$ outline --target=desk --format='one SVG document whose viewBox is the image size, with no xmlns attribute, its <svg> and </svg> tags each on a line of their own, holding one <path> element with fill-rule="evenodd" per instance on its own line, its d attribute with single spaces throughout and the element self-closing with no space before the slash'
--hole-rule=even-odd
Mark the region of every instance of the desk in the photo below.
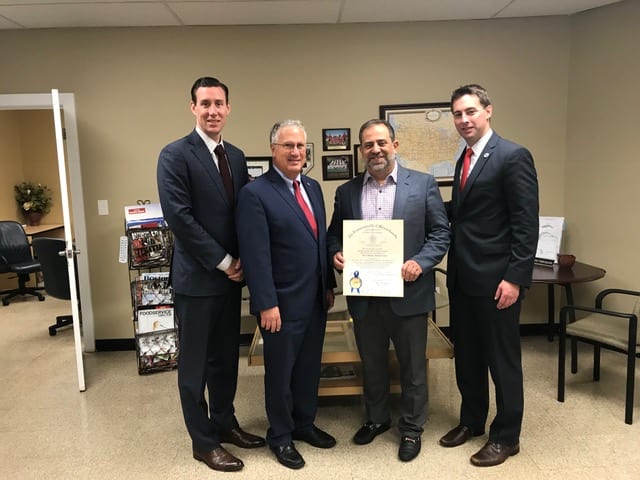
<svg viewBox="0 0 640 480">
<path fill-rule="evenodd" d="M 23 226 L 24 229 L 27 236 L 33 237 L 36 236 L 45 236 L 44 234 L 48 234 L 46 236 L 52 236 L 56 238 L 63 238 L 57 230 L 64 230 L 64 224 L 42 224 L 37 226 L 31 226 L 27 225 Z"/>
<path fill-rule="evenodd" d="M 604 277 L 606 273 L 604 269 L 576 261 L 572 268 L 560 268 L 556 263 L 552 267 L 535 265 L 532 277 L 532 283 L 544 284 L 548 285 L 548 340 L 553 342 L 554 330 L 555 302 L 554 288 L 555 284 L 564 287 L 568 306 L 574 304 L 574 299 L 572 289 L 572 284 L 594 281 Z"/>
<path fill-rule="evenodd" d="M 330 366 L 349 365 L 353 370 L 353 374 L 342 377 L 321 377 L 318 395 L 323 396 L 346 395 L 357 395 L 362 393 L 362 382 L 361 361 L 358 353 L 353 330 L 353 323 L 349 320 L 331 320 L 327 322 L 321 362 L 323 367 Z M 428 368 L 429 359 L 440 358 L 453 358 L 453 347 L 447 338 L 431 319 L 428 319 L 428 332 L 426 354 Z M 258 327 L 249 351 L 248 362 L 250 366 L 264 365 L 262 336 Z M 390 349 L 389 356 L 389 361 L 391 372 L 391 379 L 390 392 L 395 393 L 400 393 L 397 359 L 394 351 Z"/>
</svg>

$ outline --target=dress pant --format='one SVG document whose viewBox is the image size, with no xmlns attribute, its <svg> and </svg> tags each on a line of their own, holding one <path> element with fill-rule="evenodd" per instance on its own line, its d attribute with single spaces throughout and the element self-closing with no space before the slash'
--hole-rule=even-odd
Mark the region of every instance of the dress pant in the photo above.
<svg viewBox="0 0 640 480">
<path fill-rule="evenodd" d="M 521 298 L 509 308 L 502 310 L 496 309 L 496 302 L 493 298 L 468 296 L 457 285 L 450 294 L 451 333 L 454 344 L 456 376 L 457 383 L 462 399 L 460 415 L 460 424 L 468 427 L 477 432 L 484 431 L 489 408 L 489 389 L 488 370 L 494 383 L 497 413 L 490 427 L 489 440 L 509 445 L 513 445 L 519 442 L 524 405 L 523 382 L 519 321 L 521 306 Z"/>
<path fill-rule="evenodd" d="M 389 423 L 391 419 L 389 401 L 390 378 L 389 373 L 389 348 L 391 339 L 399 363 L 401 388 L 400 415 L 398 426 L 401 435 L 418 436 L 422 433 L 427 414 L 428 390 L 426 370 L 427 314 L 403 317 L 395 315 L 391 309 L 389 299 L 370 297 L 366 316 L 354 320 L 354 332 L 363 370 L 363 385 L 366 414 L 366 420 L 376 423 Z"/>
<path fill-rule="evenodd" d="M 206 452 L 212 450 L 220 445 L 218 432 L 232 429 L 238 425 L 234 413 L 233 403 L 237 386 L 239 351 L 241 287 L 233 285 L 225 295 L 197 297 L 175 294 L 174 305 L 178 322 L 180 349 L 178 360 L 178 384 L 184 420 L 195 450 Z M 208 403 L 204 396 L 205 386 L 208 393 Z"/>
<path fill-rule="evenodd" d="M 300 312 L 300 318 L 283 318 L 280 332 L 271 333 L 261 328 L 265 367 L 264 381 L 266 414 L 270 425 L 267 434 L 267 441 L 270 446 L 287 446 L 292 440 L 291 432 L 311 429 L 316 417 L 318 402 L 318 390 L 320 375 L 322 351 L 326 324 L 326 314 L 320 301 L 316 301 L 307 312 Z"/>
</svg>

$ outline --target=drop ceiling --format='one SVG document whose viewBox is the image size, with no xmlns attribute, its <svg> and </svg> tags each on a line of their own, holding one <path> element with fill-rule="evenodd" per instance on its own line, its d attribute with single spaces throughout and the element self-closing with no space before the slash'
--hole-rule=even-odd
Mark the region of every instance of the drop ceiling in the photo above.
<svg viewBox="0 0 640 480">
<path fill-rule="evenodd" d="M 298 24 L 327 24 L 484 19 L 560 15 L 570 15 L 616 2 L 621 0 L 199 0 L 172 0 L 168 1 L 146 0 L 123 1 L 118 0 L 0 0 L 0 29 L 76 28 L 221 25 Z"/>
</svg>

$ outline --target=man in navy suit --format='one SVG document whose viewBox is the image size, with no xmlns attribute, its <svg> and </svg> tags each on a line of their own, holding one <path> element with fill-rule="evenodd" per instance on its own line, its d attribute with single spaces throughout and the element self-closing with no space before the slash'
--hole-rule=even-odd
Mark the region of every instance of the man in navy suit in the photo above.
<svg viewBox="0 0 640 480">
<path fill-rule="evenodd" d="M 450 235 L 447 216 L 437 183 L 433 176 L 402 167 L 396 161 L 398 145 L 393 127 L 384 120 L 374 119 L 364 123 L 359 131 L 360 151 L 366 162 L 367 171 L 338 188 L 335 197 L 334 211 L 328 234 L 330 254 L 336 269 L 342 271 L 345 259 L 342 252 L 343 232 L 343 219 L 402 219 L 404 235 L 404 263 L 399 273 L 404 281 L 404 294 L 402 298 L 347 296 L 348 308 L 354 323 L 354 331 L 363 369 L 366 421 L 353 438 L 355 444 L 367 444 L 390 427 L 388 351 L 392 339 L 400 368 L 401 393 L 400 416 L 398 423 L 401 439 L 398 454 L 401 461 L 410 461 L 418 455 L 421 447 L 421 436 L 426 419 L 428 394 L 426 369 L 427 313 L 435 309 L 433 268 L 442 260 L 448 248 Z"/>
<path fill-rule="evenodd" d="M 271 131 L 272 168 L 242 189 L 239 196 L 236 224 L 244 272 L 250 292 L 250 310 L 257 317 L 264 343 L 265 388 L 266 411 L 269 423 L 267 441 L 279 462 L 288 468 L 297 469 L 304 466 L 304 461 L 292 440 L 301 440 L 319 448 L 329 448 L 335 445 L 335 439 L 315 426 L 321 357 L 328 309 L 332 306 L 335 281 L 332 270 L 328 266 L 324 201 L 320 185 L 312 179 L 300 174 L 306 158 L 306 131 L 299 121 L 287 120 L 275 124 Z"/>
<path fill-rule="evenodd" d="M 227 86 L 213 77 L 202 77 L 195 81 L 191 90 L 191 110 L 196 119 L 196 127 L 190 134 L 166 146 L 160 153 L 157 169 L 158 190 L 164 216 L 174 236 L 174 250 L 171 269 L 174 303 L 179 330 L 180 352 L 178 363 L 178 384 L 184 419 L 192 440 L 193 456 L 215 470 L 226 471 L 240 470 L 244 463 L 219 445 L 224 441 L 245 448 L 264 446 L 264 439 L 243 431 L 236 420 L 233 403 L 236 391 L 239 354 L 241 291 L 243 276 L 235 231 L 235 209 L 237 193 L 249 181 L 244 152 L 222 139 L 222 134 L 230 109 Z M 208 405 L 204 395 L 205 386 L 208 393 Z"/>
<path fill-rule="evenodd" d="M 456 378 L 462 399 L 459 424 L 439 440 L 442 446 L 453 447 L 463 444 L 471 437 L 484 434 L 489 405 L 488 371 L 494 381 L 497 412 L 490 429 L 488 442 L 471 457 L 471 463 L 477 466 L 499 465 L 518 452 L 524 402 L 519 327 L 519 318 L 525 289 L 530 286 L 538 235 L 538 184 L 532 156 L 527 149 L 500 137 L 491 128 L 492 105 L 486 90 L 478 85 L 466 85 L 454 91 L 451 98 L 451 108 L 456 129 L 467 144 L 467 149 L 456 164 L 450 211 L 452 241 L 448 259 L 447 281 L 450 298 L 451 328 L 455 351 Z"/>
</svg>

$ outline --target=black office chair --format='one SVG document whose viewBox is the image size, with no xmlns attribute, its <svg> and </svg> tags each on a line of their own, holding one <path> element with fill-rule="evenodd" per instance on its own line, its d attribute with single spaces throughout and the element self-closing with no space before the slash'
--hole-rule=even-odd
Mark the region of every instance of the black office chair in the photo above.
<svg viewBox="0 0 640 480">
<path fill-rule="evenodd" d="M 50 296 L 68 301 L 71 297 L 66 256 L 58 254 L 65 251 L 65 240 L 57 238 L 35 237 L 32 242 L 35 255 L 40 262 L 44 279 L 45 290 Z M 61 315 L 56 318 L 56 323 L 48 327 L 50 336 L 55 336 L 58 329 L 67 326 L 72 325 L 73 320 L 72 315 Z"/>
<path fill-rule="evenodd" d="M 15 273 L 18 277 L 18 288 L 6 291 L 1 293 L 9 293 L 2 298 L 2 304 L 5 306 L 9 305 L 10 299 L 19 295 L 33 295 L 37 297 L 39 301 L 44 301 L 44 296 L 34 287 L 27 287 L 26 284 L 29 280 L 30 274 L 41 270 L 40 263 L 33 258 L 30 245 L 24 230 L 21 224 L 15 221 L 8 220 L 6 221 L 0 221 L 0 273 Z"/>
</svg>

